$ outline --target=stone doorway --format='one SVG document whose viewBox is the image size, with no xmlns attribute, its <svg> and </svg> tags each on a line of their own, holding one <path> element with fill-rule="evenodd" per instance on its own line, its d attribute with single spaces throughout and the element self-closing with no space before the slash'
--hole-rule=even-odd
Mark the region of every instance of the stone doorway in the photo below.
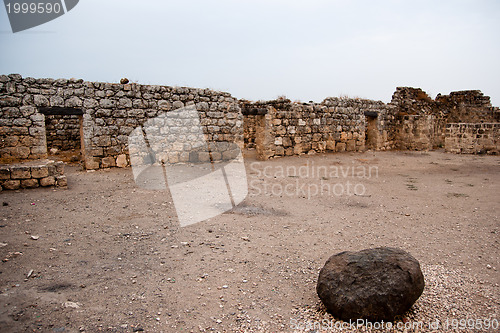
<svg viewBox="0 0 500 333">
<path fill-rule="evenodd" d="M 366 149 L 371 149 L 375 150 L 378 149 L 379 133 L 377 124 L 378 112 L 368 111 L 365 114 L 366 123 L 365 121 L 365 145 Z"/>
<path fill-rule="evenodd" d="M 82 139 L 83 127 L 83 110 L 76 108 L 50 107 L 45 108 L 40 108 L 39 112 L 45 115 L 45 129 L 46 135 L 47 153 L 50 159 L 54 159 L 63 161 L 67 163 L 74 163 L 82 161 L 84 156 L 83 152 L 84 144 Z"/>
</svg>

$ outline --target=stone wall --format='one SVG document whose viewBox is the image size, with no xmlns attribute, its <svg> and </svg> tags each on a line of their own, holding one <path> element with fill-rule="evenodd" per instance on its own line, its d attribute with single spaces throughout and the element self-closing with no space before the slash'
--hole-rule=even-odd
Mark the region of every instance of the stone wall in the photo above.
<svg viewBox="0 0 500 333">
<path fill-rule="evenodd" d="M 128 146 L 128 135 L 149 120 L 163 115 L 168 112 L 188 106 L 193 107 L 198 111 L 199 119 L 206 140 L 210 142 L 228 142 L 243 146 L 243 119 L 238 102 L 229 93 L 213 91 L 208 89 L 131 84 L 117 84 L 97 82 L 85 82 L 78 79 L 45 79 L 23 78 L 19 75 L 0 75 L 0 151 L 2 162 L 24 161 L 47 157 L 45 117 L 40 108 L 54 108 L 80 110 L 82 114 L 83 154 L 84 164 L 87 169 L 93 169 L 129 165 Z"/>
<path fill-rule="evenodd" d="M 451 123 L 446 125 L 446 131 L 445 148 L 446 152 L 475 154 L 479 153 L 494 154 L 498 154 L 500 151 L 500 143 L 499 139 L 500 133 L 500 123 Z"/>
<path fill-rule="evenodd" d="M 22 188 L 32 188 L 54 186 L 67 186 L 67 180 L 64 174 L 64 163 L 47 160 L 42 161 L 34 161 L 26 163 L 6 165 L 0 166 L 0 192 L 2 189 L 9 190 L 16 190 Z"/>
<path fill-rule="evenodd" d="M 456 122 L 477 123 L 498 123 L 500 119 L 499 109 L 491 106 L 490 99 L 479 91 L 473 90 L 440 95 L 434 100 L 419 88 L 398 87 L 390 103 L 356 98 L 328 98 L 320 103 L 308 103 L 292 102 L 285 98 L 264 102 L 238 101 L 228 93 L 194 88 L 95 82 L 87 82 L 77 79 L 45 79 L 23 78 L 18 74 L 0 75 L 0 164 L 47 158 L 47 147 L 63 150 L 80 148 L 84 166 L 88 169 L 130 165 L 129 136 L 135 129 L 139 135 L 134 147 L 136 153 L 143 148 L 168 150 L 168 154 L 154 157 L 165 163 L 231 159 L 243 144 L 250 148 L 255 147 L 259 158 L 266 159 L 273 157 L 312 153 L 395 149 L 412 149 L 423 150 L 443 146 L 452 139 L 453 133 L 457 133 L 457 139 L 463 139 L 457 131 L 448 132 L 447 124 Z M 152 152 L 138 152 L 137 159 L 151 162 Z M 193 110 L 197 116 L 192 119 L 184 119 Z M 153 141 L 139 139 L 144 134 Z M 187 112 L 171 117 L 167 116 L 177 114 L 181 109 Z M 200 132 L 193 127 L 202 128 Z"/>
<path fill-rule="evenodd" d="M 382 102 L 359 99 L 335 98 L 327 98 L 321 103 L 293 103 L 289 100 L 284 98 L 272 101 L 251 103 L 244 101 L 242 107 L 245 118 L 245 142 L 248 147 L 256 146 L 259 158 L 266 159 L 271 157 L 318 153 L 329 151 L 341 152 L 346 151 L 365 151 L 366 123 L 367 115 L 372 115 L 373 120 L 376 124 L 372 132 L 373 136 L 370 140 L 373 149 L 389 149 L 392 143 L 391 138 L 385 127 L 392 116 L 391 112 L 392 106 L 388 106 Z"/>
<path fill-rule="evenodd" d="M 35 104 L 34 93 L 38 96 L 36 100 L 40 102 L 40 97 L 44 94 L 49 94 L 49 90 L 51 86 L 45 85 L 41 82 L 36 90 L 30 86 L 36 83 L 36 79 L 29 79 L 23 80 L 21 76 L 16 74 L 12 74 L 8 76 L 0 75 L 0 163 L 11 163 L 17 161 L 41 159 L 47 157 L 47 151 L 45 129 L 45 120 L 44 115 L 38 113 Z"/>
<path fill-rule="evenodd" d="M 80 139 L 80 117 L 76 115 L 45 115 L 45 127 L 47 147 L 49 150 L 53 148 L 61 151 L 65 151 L 79 149 L 81 148 Z"/>
<path fill-rule="evenodd" d="M 440 145 L 440 143 L 435 143 L 436 135 L 436 130 L 435 126 L 436 118 L 434 115 L 424 115 L 400 115 L 396 117 L 396 123 L 394 127 L 395 129 L 396 143 L 395 148 L 403 150 L 428 150 Z"/>
<path fill-rule="evenodd" d="M 474 90 L 453 92 L 448 95 L 438 95 L 434 100 L 419 88 L 398 87 L 393 95 L 391 103 L 397 110 L 394 120 L 395 142 L 395 149 L 424 150 L 445 146 L 445 141 L 447 124 L 456 122 L 465 123 L 496 122 L 500 120 L 499 108 L 491 106 L 490 97 L 484 95 L 478 90 Z"/>
<path fill-rule="evenodd" d="M 446 127 L 448 123 L 458 120 L 465 122 L 498 122 L 500 118 L 499 109 L 491 106 L 490 98 L 475 90 L 469 91 L 453 92 L 445 96 L 440 95 L 434 100 L 420 88 L 398 87 L 393 95 L 391 102 L 387 104 L 370 100 L 343 98 L 327 98 L 321 103 L 294 103 L 284 98 L 272 101 L 251 103 L 247 101 L 241 101 L 245 121 L 244 132 L 245 145 L 250 148 L 256 147 L 258 158 L 266 159 L 271 157 L 330 151 L 354 151 L 395 149 L 410 150 L 426 150 L 445 146 Z"/>
<path fill-rule="evenodd" d="M 448 95 L 438 95 L 436 98 L 436 107 L 446 118 L 448 123 L 471 123 L 494 122 L 500 122 L 500 115 L 499 108 L 491 105 L 490 96 L 484 96 L 482 92 L 478 90 L 469 90 L 467 91 L 462 91 L 452 92 Z"/>
</svg>

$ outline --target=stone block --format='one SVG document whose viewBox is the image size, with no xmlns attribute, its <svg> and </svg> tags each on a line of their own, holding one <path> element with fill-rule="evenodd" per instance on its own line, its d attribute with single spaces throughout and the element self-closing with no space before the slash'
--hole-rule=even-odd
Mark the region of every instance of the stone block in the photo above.
<svg viewBox="0 0 500 333">
<path fill-rule="evenodd" d="M 49 106 L 49 101 L 45 96 L 41 95 L 35 95 L 34 98 L 34 104 L 37 106 L 41 107 L 45 107 Z"/>
<path fill-rule="evenodd" d="M 49 176 L 49 172 L 47 166 L 33 166 L 35 167 L 31 167 L 31 177 L 34 178 L 43 178 Z"/>
<path fill-rule="evenodd" d="M 190 152 L 189 153 L 189 162 L 194 163 L 199 162 L 198 156 L 198 152 L 192 151 Z"/>
<path fill-rule="evenodd" d="M 99 103 L 102 108 L 114 108 L 116 103 L 115 102 L 114 100 L 106 99 L 101 99 Z"/>
<path fill-rule="evenodd" d="M 356 149 L 356 141 L 353 139 L 349 139 L 351 140 L 348 140 L 346 148 L 346 151 L 355 151 Z"/>
<path fill-rule="evenodd" d="M 47 148 L 44 144 L 44 146 L 32 146 L 30 149 L 30 154 L 35 155 L 46 155 L 47 153 Z"/>
<path fill-rule="evenodd" d="M 97 145 L 101 147 L 107 147 L 111 146 L 111 137 L 109 136 L 102 136 L 97 139 Z"/>
<path fill-rule="evenodd" d="M 167 158 L 168 156 L 168 163 L 174 164 L 179 162 L 179 153 L 177 152 L 169 152 Z"/>
<path fill-rule="evenodd" d="M 23 179 L 20 184 L 22 188 L 35 188 L 39 187 L 39 183 L 37 179 L 30 178 L 32 179 Z"/>
<path fill-rule="evenodd" d="M 30 167 L 22 166 L 15 166 L 11 168 L 11 178 L 14 179 L 27 179 L 31 178 L 31 172 Z"/>
<path fill-rule="evenodd" d="M 20 107 L 20 112 L 22 113 L 23 117 L 28 117 L 32 115 L 36 112 L 36 108 L 32 106 L 24 106 Z"/>
<path fill-rule="evenodd" d="M 40 186 L 45 187 L 50 186 L 54 186 L 56 184 L 56 180 L 54 176 L 50 176 L 40 179 Z"/>
<path fill-rule="evenodd" d="M 179 161 L 182 162 L 189 162 L 189 152 L 181 152 L 179 157 Z"/>
<path fill-rule="evenodd" d="M 2 187 L 7 190 L 16 190 L 20 188 L 20 180 L 7 180 L 2 183 Z"/>
<path fill-rule="evenodd" d="M 102 159 L 101 164 L 102 168 L 108 168 L 116 166 L 115 158 L 110 156 L 109 156 Z"/>
<path fill-rule="evenodd" d="M 5 166 L 0 166 L 0 180 L 7 180 L 11 179 L 11 177 L 10 168 Z"/>
<path fill-rule="evenodd" d="M 283 137 L 282 142 L 282 143 L 284 147 L 288 147 L 292 146 L 292 142 L 290 138 L 288 137 Z"/>
<path fill-rule="evenodd" d="M 335 141 L 333 140 L 330 140 L 326 141 L 326 150 L 335 151 Z"/>
<path fill-rule="evenodd" d="M 122 168 L 127 166 L 128 165 L 127 158 L 125 154 L 122 154 L 118 156 L 116 160 L 116 166 Z"/>
<path fill-rule="evenodd" d="M 68 107 L 81 107 L 83 104 L 82 100 L 78 97 L 74 96 L 70 98 L 65 102 L 65 106 Z"/>
<path fill-rule="evenodd" d="M 60 175 L 55 177 L 56 183 L 57 186 L 62 187 L 66 187 L 67 185 L 67 177 L 64 175 Z"/>
<path fill-rule="evenodd" d="M 207 152 L 199 152 L 198 154 L 198 158 L 200 162 L 210 162 L 210 154 Z"/>
<path fill-rule="evenodd" d="M 10 151 L 11 156 L 18 159 L 27 159 L 30 154 L 30 148 L 28 147 L 13 147 Z"/>
<path fill-rule="evenodd" d="M 126 98 L 120 98 L 118 103 L 118 107 L 123 108 L 131 108 L 132 106 L 132 101 L 130 99 Z"/>
<path fill-rule="evenodd" d="M 220 152 L 212 152 L 211 154 L 213 162 L 214 161 L 222 161 L 222 153 Z"/>
<path fill-rule="evenodd" d="M 85 160 L 85 168 L 88 170 L 92 170 L 99 169 L 99 158 L 94 157 L 90 157 Z"/>
<path fill-rule="evenodd" d="M 342 152 L 346 151 L 346 144 L 343 142 L 338 142 L 336 145 L 336 151 L 338 152 Z"/>
<path fill-rule="evenodd" d="M 58 174 L 63 175 L 64 173 L 64 168 L 65 166 L 64 162 L 60 161 L 59 161 L 55 163 L 56 170 Z"/>
<path fill-rule="evenodd" d="M 47 166 L 48 172 L 49 172 L 49 176 L 53 176 L 57 174 L 57 171 L 55 165 L 53 163 L 49 163 Z"/>
<path fill-rule="evenodd" d="M 276 155 L 281 156 L 283 156 L 285 154 L 285 150 L 283 146 L 277 146 L 275 151 L 276 153 Z"/>
</svg>

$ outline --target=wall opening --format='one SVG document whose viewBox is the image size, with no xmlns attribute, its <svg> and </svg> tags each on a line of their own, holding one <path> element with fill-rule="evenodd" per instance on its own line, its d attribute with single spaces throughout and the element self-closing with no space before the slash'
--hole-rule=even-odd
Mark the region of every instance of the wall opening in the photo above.
<svg viewBox="0 0 500 333">
<path fill-rule="evenodd" d="M 49 107 L 47 108 L 40 108 L 39 112 L 45 115 L 45 122 L 47 150 L 49 158 L 59 160 L 70 163 L 73 162 L 79 162 L 83 160 L 83 142 L 81 135 L 83 127 L 82 110 L 75 108 Z"/>
<path fill-rule="evenodd" d="M 376 149 L 378 148 L 379 130 L 378 132 L 377 120 L 378 114 L 375 112 L 365 112 L 365 117 L 366 121 L 365 128 L 365 145 L 367 149 Z"/>
</svg>

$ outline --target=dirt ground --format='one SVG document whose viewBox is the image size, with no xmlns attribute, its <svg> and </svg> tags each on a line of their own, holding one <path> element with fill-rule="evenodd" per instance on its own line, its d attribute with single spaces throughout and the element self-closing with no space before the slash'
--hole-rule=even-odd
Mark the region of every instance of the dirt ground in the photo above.
<svg viewBox="0 0 500 333">
<path fill-rule="evenodd" d="M 282 158 L 263 162 L 255 160 L 249 151 L 245 160 L 249 187 L 249 195 L 236 209 L 206 221 L 180 228 L 169 192 L 147 190 L 136 187 L 130 168 L 86 172 L 75 166 L 67 166 L 68 188 L 4 191 L 0 193 L 0 302 L 0 332 L 99 332 L 150 332 L 251 331 L 274 332 L 295 330 L 289 325 L 301 308 L 319 312 L 315 289 L 318 272 L 328 257 L 341 251 L 383 246 L 399 247 L 408 251 L 419 260 L 427 275 L 440 268 L 440 279 L 433 282 L 461 294 L 463 288 L 480 288 L 468 296 L 469 316 L 480 318 L 498 318 L 500 303 L 500 206 L 500 156 L 456 155 L 433 151 L 429 152 L 378 152 L 330 154 Z M 460 320 L 460 304 L 455 304 L 456 312 L 449 309 Z M 447 272 L 453 272 L 456 279 L 447 281 Z M 445 315 L 438 311 L 435 316 Z"/>
</svg>

